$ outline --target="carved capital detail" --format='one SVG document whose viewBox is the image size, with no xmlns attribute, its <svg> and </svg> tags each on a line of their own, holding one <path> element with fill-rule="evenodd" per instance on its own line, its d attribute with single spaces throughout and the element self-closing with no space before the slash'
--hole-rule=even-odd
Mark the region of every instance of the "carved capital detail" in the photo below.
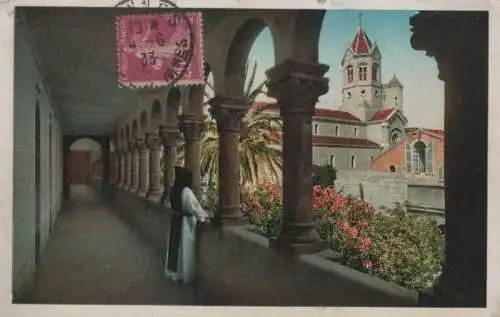
<svg viewBox="0 0 500 317">
<path fill-rule="evenodd" d="M 160 125 L 159 135 L 161 138 L 164 146 L 167 147 L 172 147 L 176 146 L 180 136 L 180 132 L 177 126 L 163 125 L 161 127 Z"/>
<path fill-rule="evenodd" d="M 148 147 L 151 151 L 160 150 L 162 143 L 162 141 L 158 134 L 154 133 L 146 133 L 146 142 Z"/>
<path fill-rule="evenodd" d="M 204 117 L 203 115 L 191 114 L 184 114 L 179 117 L 179 128 L 186 140 L 200 140 L 203 129 Z"/>
<path fill-rule="evenodd" d="M 477 63 L 486 64 L 488 59 L 488 12 L 477 12 L 457 11 L 453 12 L 429 11 L 422 11 L 410 18 L 410 24 L 412 28 L 411 46 L 416 50 L 421 50 L 425 51 L 427 55 L 435 58 L 437 62 L 439 71 L 439 78 L 444 80 L 455 73 L 461 68 L 470 65 L 477 67 Z"/>
<path fill-rule="evenodd" d="M 137 148 L 141 151 L 145 150 L 147 147 L 146 140 L 143 138 L 137 138 L 136 141 Z"/>
<path fill-rule="evenodd" d="M 250 107 L 249 100 L 243 97 L 225 97 L 218 95 L 209 101 L 211 106 L 210 111 L 212 118 L 216 120 L 218 132 L 240 132 L 243 119 Z"/>
<path fill-rule="evenodd" d="M 320 96 L 328 92 L 329 80 L 328 78 L 323 77 L 329 69 L 328 65 L 298 60 L 288 60 L 270 69 L 266 73 L 268 79 L 266 83 L 268 90 L 268 95 L 275 98 L 279 101 L 281 114 L 313 114 L 315 106 Z"/>
</svg>

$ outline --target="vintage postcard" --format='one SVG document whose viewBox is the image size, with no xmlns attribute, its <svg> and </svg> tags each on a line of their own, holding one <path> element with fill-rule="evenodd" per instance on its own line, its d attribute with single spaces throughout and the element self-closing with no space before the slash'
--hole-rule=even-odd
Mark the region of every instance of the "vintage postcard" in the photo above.
<svg viewBox="0 0 500 317">
<path fill-rule="evenodd" d="M 497 258 L 494 219 L 496 167 L 488 168 L 496 149 L 491 73 L 495 69 L 494 14 L 493 1 L 399 1 L 312 1 L 308 2 L 128 0 L 100 1 L 0 1 L 2 33 L 5 128 L 5 218 L 6 277 L 4 293 L 7 315 L 132 314 L 285 314 L 360 316 L 376 313 L 385 316 L 413 315 L 493 316 L 500 306 L 495 287 Z"/>
</svg>

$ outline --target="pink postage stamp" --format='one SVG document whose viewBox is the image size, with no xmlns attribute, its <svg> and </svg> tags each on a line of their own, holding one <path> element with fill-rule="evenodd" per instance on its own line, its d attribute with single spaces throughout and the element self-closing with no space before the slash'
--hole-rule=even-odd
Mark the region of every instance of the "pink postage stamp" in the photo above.
<svg viewBox="0 0 500 317">
<path fill-rule="evenodd" d="M 174 85 L 185 85 L 202 84 L 204 79 L 203 41 L 202 32 L 202 20 L 201 13 L 185 13 L 174 12 L 158 15 L 130 15 L 117 17 L 117 58 L 118 80 L 120 86 L 137 88 L 146 87 L 154 87 Z"/>
</svg>

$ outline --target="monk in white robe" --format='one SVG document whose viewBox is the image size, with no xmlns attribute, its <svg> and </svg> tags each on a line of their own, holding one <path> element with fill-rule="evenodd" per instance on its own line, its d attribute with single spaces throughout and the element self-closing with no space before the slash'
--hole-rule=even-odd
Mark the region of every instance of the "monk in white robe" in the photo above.
<svg viewBox="0 0 500 317">
<path fill-rule="evenodd" d="M 170 192 L 170 196 L 171 206 L 173 213 L 171 220 L 170 231 L 167 248 L 165 273 L 168 278 L 178 282 L 186 283 L 190 283 L 194 281 L 196 277 L 196 258 L 197 224 L 208 221 L 208 215 L 201 206 L 191 188 L 192 184 L 192 174 L 188 169 L 180 167 L 175 167 L 175 180 Z"/>
</svg>

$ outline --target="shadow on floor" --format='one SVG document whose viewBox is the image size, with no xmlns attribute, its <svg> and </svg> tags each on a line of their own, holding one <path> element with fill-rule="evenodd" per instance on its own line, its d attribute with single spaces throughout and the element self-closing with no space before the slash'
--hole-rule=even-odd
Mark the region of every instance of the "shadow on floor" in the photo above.
<svg viewBox="0 0 500 317">
<path fill-rule="evenodd" d="M 80 185 L 71 187 L 71 199 L 66 202 L 52 236 L 49 241 L 32 283 L 15 303 L 77 304 L 150 305 L 196 305 L 194 286 L 184 286 L 168 281 L 163 274 L 163 260 L 155 249 L 137 237 L 136 233 L 106 206 L 98 193 L 88 186 Z"/>
</svg>

